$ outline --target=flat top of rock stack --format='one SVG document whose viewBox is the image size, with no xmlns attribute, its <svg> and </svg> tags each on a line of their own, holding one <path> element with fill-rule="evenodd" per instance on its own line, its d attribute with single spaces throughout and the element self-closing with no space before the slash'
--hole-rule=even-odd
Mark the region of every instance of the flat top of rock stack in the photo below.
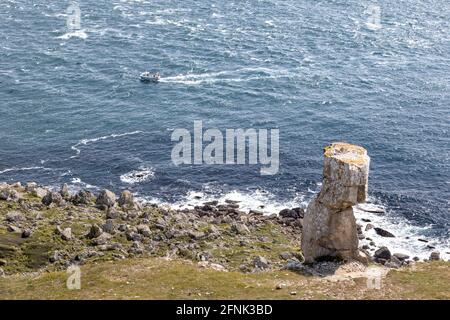
<svg viewBox="0 0 450 320">
<path fill-rule="evenodd" d="M 351 164 L 358 165 L 362 165 L 366 163 L 367 153 L 366 149 L 360 146 L 355 145 L 343 142 L 336 142 L 324 148 L 324 157 L 331 157 L 340 161 Z"/>
</svg>

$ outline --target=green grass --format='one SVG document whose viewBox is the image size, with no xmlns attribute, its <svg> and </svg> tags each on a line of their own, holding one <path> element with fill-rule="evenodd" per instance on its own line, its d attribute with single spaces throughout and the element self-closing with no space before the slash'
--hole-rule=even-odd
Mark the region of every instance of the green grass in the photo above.
<svg viewBox="0 0 450 320">
<path fill-rule="evenodd" d="M 81 290 L 67 290 L 66 285 L 67 274 L 63 272 L 52 272 L 35 275 L 15 275 L 0 279 L 0 299 L 7 299 L 450 299 L 450 263 L 420 263 L 415 267 L 397 271 L 391 271 L 383 280 L 381 290 L 367 289 L 365 278 L 334 282 L 321 278 L 304 276 L 288 271 L 277 271 L 246 274 L 238 272 L 223 272 L 200 268 L 194 263 L 181 260 L 167 260 L 160 258 L 138 258 L 112 262 L 91 263 L 81 266 Z M 280 283 L 286 284 L 284 288 L 277 290 L 276 286 Z M 290 295 L 294 290 L 297 295 Z"/>
</svg>

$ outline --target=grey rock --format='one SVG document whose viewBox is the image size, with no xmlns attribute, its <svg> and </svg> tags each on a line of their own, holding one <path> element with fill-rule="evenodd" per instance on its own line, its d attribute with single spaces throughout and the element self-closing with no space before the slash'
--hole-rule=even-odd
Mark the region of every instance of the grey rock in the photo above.
<svg viewBox="0 0 450 320">
<path fill-rule="evenodd" d="M 280 254 L 280 258 L 284 259 L 285 260 L 291 259 L 293 256 L 294 255 L 290 252 L 283 252 Z"/>
<path fill-rule="evenodd" d="M 142 240 L 142 235 L 137 233 L 138 232 L 129 231 L 127 232 L 126 233 L 126 237 L 128 241 L 137 241 L 141 242 Z"/>
<path fill-rule="evenodd" d="M 254 267 L 258 269 L 263 270 L 267 269 L 269 266 L 269 264 L 266 258 L 262 256 L 256 256 L 253 261 L 253 263 Z"/>
<path fill-rule="evenodd" d="M 195 240 L 199 240 L 202 239 L 206 237 L 206 233 L 205 232 L 197 231 L 190 230 L 189 232 L 188 230 L 188 233 L 189 237 L 190 237 Z"/>
<path fill-rule="evenodd" d="M 62 206 L 66 203 L 65 202 L 63 198 L 60 193 L 56 192 L 53 192 L 49 191 L 42 199 L 42 203 L 47 206 L 53 205 L 58 206 Z"/>
<path fill-rule="evenodd" d="M 402 264 L 402 263 L 397 257 L 393 256 L 392 256 L 390 260 L 385 263 L 384 265 L 389 268 L 400 268 Z"/>
<path fill-rule="evenodd" d="M 27 182 L 25 186 L 25 191 L 30 193 L 34 192 L 37 187 L 38 187 L 37 183 L 33 182 Z"/>
<path fill-rule="evenodd" d="M 395 237 L 395 235 L 394 235 L 388 231 L 385 230 L 381 228 L 375 227 L 374 228 L 374 229 L 378 235 L 382 236 L 383 237 Z"/>
<path fill-rule="evenodd" d="M 365 231 L 368 231 L 374 228 L 374 225 L 370 223 L 368 223 L 365 228 Z"/>
<path fill-rule="evenodd" d="M 96 246 L 103 245 L 104 245 L 110 240 L 112 236 L 110 234 L 106 233 L 101 233 L 99 236 L 92 240 L 92 244 Z"/>
<path fill-rule="evenodd" d="M 119 206 L 123 208 L 133 208 L 134 206 L 134 197 L 132 193 L 130 191 L 126 190 L 121 193 L 121 194 L 118 201 Z"/>
<path fill-rule="evenodd" d="M 321 257 L 331 257 L 348 260 L 363 260 L 358 250 L 358 235 L 355 216 L 353 210 L 354 205 L 365 202 L 367 196 L 369 167 L 370 159 L 365 148 L 345 143 L 334 143 L 324 149 L 324 163 L 322 188 L 318 195 L 309 203 L 303 220 L 302 249 L 306 262 L 311 263 Z"/>
<path fill-rule="evenodd" d="M 112 192 L 106 189 L 105 189 L 101 191 L 97 198 L 96 203 L 97 206 L 107 208 L 113 207 L 116 201 L 116 195 Z"/>
<path fill-rule="evenodd" d="M 151 231 L 148 225 L 140 224 L 142 225 L 138 225 L 137 228 L 138 232 L 145 237 L 150 237 L 151 235 Z"/>
<path fill-rule="evenodd" d="M 98 225 L 94 224 L 95 225 L 91 225 L 90 229 L 87 235 L 86 236 L 87 238 L 92 239 L 99 237 L 102 233 L 102 230 Z"/>
<path fill-rule="evenodd" d="M 7 187 L 8 188 L 2 189 L 0 191 L 0 200 L 7 201 L 16 201 L 19 199 L 19 195 L 17 191 L 11 188 Z"/>
<path fill-rule="evenodd" d="M 14 222 L 23 221 L 25 219 L 22 213 L 15 211 L 13 211 L 6 214 L 5 218 L 7 222 Z"/>
<path fill-rule="evenodd" d="M 233 223 L 231 226 L 231 231 L 234 233 L 242 235 L 250 233 L 250 231 L 246 225 L 239 223 Z"/>
<path fill-rule="evenodd" d="M 61 187 L 60 191 L 60 195 L 61 195 L 63 199 L 68 200 L 70 199 L 70 196 L 68 186 L 67 184 L 63 184 Z"/>
<path fill-rule="evenodd" d="M 37 197 L 43 199 L 41 198 L 45 197 L 48 192 L 48 190 L 44 188 L 40 187 L 36 187 L 38 188 L 34 188 L 36 189 L 30 193 L 33 193 L 31 194 Z"/>
<path fill-rule="evenodd" d="M 102 227 L 103 231 L 110 234 L 115 234 L 116 230 L 114 222 L 112 219 L 107 219 L 105 223 Z"/>
<path fill-rule="evenodd" d="M 382 247 L 375 251 L 374 256 L 376 260 L 379 259 L 387 260 L 391 259 L 391 254 L 390 250 L 386 247 Z"/>
<path fill-rule="evenodd" d="M 32 232 L 30 229 L 24 229 L 22 232 L 21 237 L 24 238 L 29 238 L 31 236 Z"/>
<path fill-rule="evenodd" d="M 18 234 L 22 234 L 22 232 L 23 232 L 21 228 L 17 227 L 18 226 L 9 225 L 7 228 L 8 232 L 16 233 Z"/>
<path fill-rule="evenodd" d="M 394 256 L 401 261 L 405 261 L 405 260 L 409 259 L 409 255 L 404 254 L 400 253 L 394 253 L 393 256 Z"/>
<path fill-rule="evenodd" d="M 429 259 L 431 261 L 439 261 L 440 259 L 440 253 L 439 251 L 435 251 L 431 253 Z"/>
<path fill-rule="evenodd" d="M 106 218 L 109 219 L 115 219 L 119 218 L 119 213 L 115 208 L 111 207 L 112 208 L 108 208 L 106 215 Z"/>
<path fill-rule="evenodd" d="M 305 268 L 303 264 L 298 261 L 292 260 L 285 265 L 284 269 L 294 271 L 301 271 Z"/>
<path fill-rule="evenodd" d="M 80 190 L 76 195 L 72 197 L 72 203 L 75 205 L 88 205 L 92 202 L 94 197 L 93 197 L 92 193 L 86 190 Z"/>
<path fill-rule="evenodd" d="M 68 228 L 62 229 L 58 226 L 56 229 L 56 233 L 60 235 L 63 240 L 68 241 L 72 240 L 72 232 L 71 228 Z"/>
<path fill-rule="evenodd" d="M 296 208 L 294 209 L 284 209 L 279 212 L 279 216 L 280 216 L 283 218 L 288 218 L 299 219 L 304 217 L 304 210 L 301 208 Z"/>
</svg>

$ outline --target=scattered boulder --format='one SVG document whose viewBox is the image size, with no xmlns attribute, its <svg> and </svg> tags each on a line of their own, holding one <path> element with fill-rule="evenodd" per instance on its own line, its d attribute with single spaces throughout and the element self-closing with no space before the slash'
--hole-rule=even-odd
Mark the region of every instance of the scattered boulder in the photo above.
<svg viewBox="0 0 450 320">
<path fill-rule="evenodd" d="M 91 226 L 89 232 L 86 236 L 89 239 L 93 239 L 99 237 L 102 233 L 102 229 L 97 225 L 95 224 Z"/>
<path fill-rule="evenodd" d="M 68 186 L 67 184 L 63 184 L 61 187 L 60 191 L 60 195 L 61 195 L 63 199 L 68 200 L 70 199 L 70 196 Z"/>
<path fill-rule="evenodd" d="M 18 234 L 22 234 L 22 232 L 23 232 L 21 228 L 17 227 L 18 226 L 9 225 L 7 228 L 8 232 L 16 233 Z"/>
<path fill-rule="evenodd" d="M 63 240 L 68 241 L 72 240 L 72 232 L 71 228 L 67 228 L 63 229 L 58 226 L 55 232 L 60 235 Z"/>
<path fill-rule="evenodd" d="M 30 193 L 34 191 L 38 186 L 36 182 L 27 182 L 25 186 L 25 191 Z"/>
<path fill-rule="evenodd" d="M 366 232 L 374 228 L 374 225 L 370 223 L 368 223 L 365 228 L 365 230 Z"/>
<path fill-rule="evenodd" d="M 24 229 L 22 232 L 21 237 L 24 238 L 29 238 L 31 236 L 32 232 L 30 229 Z"/>
<path fill-rule="evenodd" d="M 25 218 L 21 212 L 13 211 L 6 214 L 5 218 L 7 222 L 14 222 L 23 221 Z"/>
<path fill-rule="evenodd" d="M 242 235 L 250 233 L 250 231 L 246 225 L 241 223 L 233 223 L 231 226 L 231 231 L 234 233 Z"/>
<path fill-rule="evenodd" d="M 439 251 L 435 251 L 431 253 L 429 259 L 431 261 L 439 261 L 440 259 L 440 253 Z"/>
<path fill-rule="evenodd" d="M 297 215 L 296 212 L 290 209 L 284 209 L 279 212 L 279 216 L 281 216 L 283 218 L 296 218 Z"/>
<path fill-rule="evenodd" d="M 382 236 L 383 237 L 395 237 L 395 235 L 394 235 L 388 231 L 385 230 L 381 228 L 375 227 L 374 228 L 374 229 L 378 235 Z"/>
<path fill-rule="evenodd" d="M 32 195 L 33 195 L 37 197 L 42 199 L 48 192 L 48 190 L 44 188 L 40 187 L 37 187 L 32 193 L 31 191 Z"/>
<path fill-rule="evenodd" d="M 264 270 L 268 268 L 269 266 L 269 264 L 266 258 L 262 256 L 256 256 L 253 260 L 253 264 L 255 268 L 262 270 Z"/>
<path fill-rule="evenodd" d="M 290 252 L 283 252 L 280 254 L 280 258 L 285 259 L 283 260 L 288 260 L 292 258 L 293 256 L 294 255 Z"/>
<path fill-rule="evenodd" d="M 109 234 L 115 234 L 116 230 L 114 222 L 112 219 L 107 219 L 105 223 L 102 227 L 103 231 Z"/>
<path fill-rule="evenodd" d="M 391 259 L 391 254 L 390 250 L 386 247 L 382 247 L 375 251 L 374 256 L 376 261 L 381 261 L 382 263 L 384 259 L 384 262 L 390 259 Z"/>
<path fill-rule="evenodd" d="M 117 219 L 119 216 L 120 215 L 118 211 L 113 207 L 109 208 L 108 208 L 106 215 L 106 218 L 109 219 Z"/>
<path fill-rule="evenodd" d="M 54 205 L 60 207 L 58 206 L 62 206 L 66 203 L 65 202 L 63 198 L 60 193 L 56 192 L 53 192 L 49 191 L 42 199 L 42 203 L 47 206 Z"/>
<path fill-rule="evenodd" d="M 91 192 L 90 192 L 86 190 L 80 190 L 76 195 L 72 197 L 72 203 L 75 205 L 88 205 L 92 202 L 94 197 Z"/>
<path fill-rule="evenodd" d="M 292 271 L 300 271 L 304 270 L 305 266 L 301 263 L 298 261 L 294 260 L 290 260 L 285 266 L 284 269 Z"/>
<path fill-rule="evenodd" d="M 401 261 L 404 261 L 409 259 L 409 255 L 404 254 L 400 253 L 394 253 L 393 256 L 394 256 Z"/>
<path fill-rule="evenodd" d="M 5 188 L 0 190 L 0 200 L 7 201 L 16 201 L 19 199 L 19 195 L 17 191 L 11 188 L 7 187 Z"/>
<path fill-rule="evenodd" d="M 108 208 L 113 207 L 116 201 L 116 195 L 112 192 L 106 189 L 105 189 L 101 191 L 97 198 L 96 203 L 97 206 L 102 207 L 107 209 Z"/>
<path fill-rule="evenodd" d="M 92 244 L 96 246 L 103 245 L 104 245 L 110 240 L 112 236 L 110 234 L 106 233 L 101 233 L 99 236 L 92 240 Z"/>
<path fill-rule="evenodd" d="M 386 262 L 385 263 L 384 265 L 389 268 L 393 268 L 396 269 L 401 267 L 402 265 L 402 261 L 400 261 L 397 257 L 393 256 L 392 256 L 390 260 Z"/>
<path fill-rule="evenodd" d="M 142 224 L 137 226 L 137 231 L 145 237 L 150 237 L 151 235 L 151 231 L 148 225 L 147 225 Z"/>
<path fill-rule="evenodd" d="M 123 208 L 133 208 L 134 206 L 134 197 L 132 193 L 130 191 L 126 190 L 121 193 L 121 194 L 118 201 L 119 206 Z"/>
</svg>

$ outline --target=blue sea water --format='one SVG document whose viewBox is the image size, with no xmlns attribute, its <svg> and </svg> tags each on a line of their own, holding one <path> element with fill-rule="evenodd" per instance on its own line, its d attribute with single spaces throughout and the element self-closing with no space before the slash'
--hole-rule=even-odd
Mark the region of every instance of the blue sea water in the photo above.
<svg viewBox="0 0 450 320">
<path fill-rule="evenodd" d="M 320 188 L 323 146 L 333 141 L 345 141 L 366 146 L 371 157 L 370 194 L 374 202 L 386 207 L 389 226 L 400 233 L 407 228 L 417 237 L 429 237 L 444 245 L 450 237 L 450 2 L 443 0 L 406 1 L 306 0 L 202 1 L 80 0 L 81 30 L 68 30 L 66 24 L 69 1 L 1 0 L 0 5 L 0 181 L 36 181 L 45 185 L 69 184 L 74 188 L 108 188 L 118 191 L 128 188 L 145 199 L 167 203 L 192 200 L 200 193 L 205 197 L 235 196 L 273 209 L 304 203 Z M 195 165 L 175 167 L 171 161 L 171 132 L 176 128 L 193 129 L 193 120 L 202 120 L 205 128 L 276 128 L 280 130 L 280 172 L 273 176 L 260 176 L 258 166 Z M 163 78 L 159 84 L 144 84 L 139 81 L 139 73 L 148 69 L 161 72 Z M 373 6 L 380 11 L 380 29 L 369 23 Z"/>
</svg>

